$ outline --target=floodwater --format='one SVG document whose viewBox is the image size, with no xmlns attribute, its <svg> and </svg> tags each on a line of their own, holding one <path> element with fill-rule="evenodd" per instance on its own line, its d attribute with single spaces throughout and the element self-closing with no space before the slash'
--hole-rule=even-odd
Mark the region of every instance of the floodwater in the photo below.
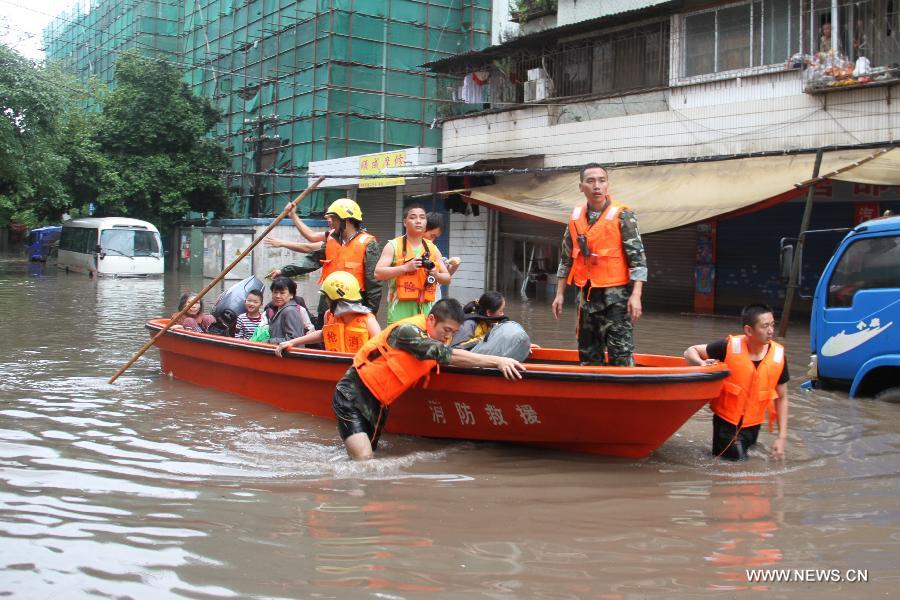
<svg viewBox="0 0 900 600">
<path fill-rule="evenodd" d="M 709 455 L 710 413 L 705 408 L 647 460 L 626 460 L 567 454 L 489 443 L 465 443 L 387 435 L 375 461 L 347 462 L 333 423 L 186 384 L 160 375 L 157 352 L 151 351 L 112 386 L 105 382 L 146 339 L 145 319 L 172 312 L 181 289 L 202 285 L 169 275 L 163 280 L 95 280 L 7 257 L 0 264 L 0 594 L 23 598 L 553 598 L 729 598 L 767 589 L 769 597 L 887 598 L 900 584 L 900 406 L 800 390 L 807 359 L 806 326 L 794 326 L 787 341 L 792 376 L 788 460 L 780 463 L 766 458 L 772 435 L 761 433 L 761 446 L 745 464 L 718 462 Z M 649 313 L 637 326 L 637 351 L 679 354 L 687 344 L 712 340 L 736 329 L 732 320 Z M 572 346 L 573 308 L 556 324 L 546 304 L 512 305 L 508 313 L 527 324 L 539 344 Z M 745 570 L 750 569 L 802 569 L 791 582 L 750 583 Z M 798 582 L 798 576 L 828 578 L 826 582 Z M 819 576 L 806 570 L 836 570 Z"/>
</svg>

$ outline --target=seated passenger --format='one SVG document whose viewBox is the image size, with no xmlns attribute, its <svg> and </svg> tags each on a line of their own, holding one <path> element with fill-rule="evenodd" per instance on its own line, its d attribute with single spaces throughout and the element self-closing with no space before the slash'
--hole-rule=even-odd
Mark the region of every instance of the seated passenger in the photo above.
<svg viewBox="0 0 900 600">
<path fill-rule="evenodd" d="M 238 315 L 236 323 L 234 337 L 243 339 L 250 340 L 256 330 L 259 326 L 267 323 L 266 317 L 261 312 L 261 308 L 263 300 L 263 295 L 262 291 L 252 290 L 247 295 L 244 304 L 246 313 Z"/>
<path fill-rule="evenodd" d="M 324 342 L 324 348 L 329 351 L 355 353 L 369 339 L 380 333 L 381 328 L 370 308 L 362 304 L 362 296 L 358 281 L 348 272 L 338 271 L 329 275 L 322 283 L 321 290 L 325 297 L 328 307 L 324 315 L 324 325 L 323 329 L 280 343 L 275 351 L 278 356 L 283 356 L 283 351 L 290 347 Z"/>
<path fill-rule="evenodd" d="M 508 357 L 523 362 L 530 353 L 532 346 L 527 332 L 517 323 L 508 319 L 505 315 L 506 302 L 502 294 L 496 291 L 487 291 L 477 300 L 467 304 L 464 309 L 466 315 L 465 320 L 451 342 L 451 347 L 468 350 L 474 353 Z"/>
<path fill-rule="evenodd" d="M 182 294 L 179 301 L 178 308 L 179 313 L 191 302 L 190 309 L 186 312 L 172 328 L 182 328 L 197 332 L 206 332 L 211 324 L 215 323 L 215 318 L 211 315 L 203 313 L 203 303 L 202 299 L 194 302 L 197 292 L 189 291 Z"/>
<path fill-rule="evenodd" d="M 314 329 L 308 313 L 307 309 L 296 301 L 296 284 L 292 279 L 285 277 L 278 277 L 272 283 L 270 287 L 272 293 L 270 306 L 274 311 L 269 320 L 269 343 L 278 344 L 284 341 L 295 338 L 310 332 Z"/>
</svg>

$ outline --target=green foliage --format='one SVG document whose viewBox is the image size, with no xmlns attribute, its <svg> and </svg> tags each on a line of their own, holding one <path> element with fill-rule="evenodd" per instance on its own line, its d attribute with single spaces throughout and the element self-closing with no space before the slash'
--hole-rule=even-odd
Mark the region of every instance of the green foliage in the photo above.
<svg viewBox="0 0 900 600">
<path fill-rule="evenodd" d="M 195 96 L 183 81 L 181 72 L 166 63 L 126 53 L 116 64 L 116 87 L 105 100 L 96 137 L 114 174 L 103 179 L 97 200 L 103 215 L 124 215 L 156 222 L 166 228 L 189 211 L 225 213 L 226 209 L 226 191 L 220 175 L 228 163 L 223 146 L 204 137 L 222 117 L 207 99 Z"/>
<path fill-rule="evenodd" d="M 181 72 L 165 63 L 126 54 L 116 64 L 116 90 L 104 93 L 92 82 L 85 86 L 53 65 L 35 65 L 7 47 L 0 45 L 0 227 L 13 220 L 32 226 L 45 222 L 58 222 L 62 213 L 86 214 L 89 202 L 98 207 L 98 215 L 127 216 L 145 219 L 166 228 L 189 211 L 226 213 L 226 193 L 220 174 L 228 166 L 224 147 L 205 137 L 222 116 L 206 99 L 194 96 L 183 81 Z"/>
<path fill-rule="evenodd" d="M 53 79 L 58 74 L 49 69 L 38 67 L 6 46 L 0 44 L 0 225 L 13 220 L 32 225 L 44 219 L 46 204 L 64 205 L 68 199 L 66 191 L 59 181 L 67 166 L 67 160 L 57 149 L 58 136 L 66 108 L 66 96 L 62 87 L 65 78 Z"/>
</svg>

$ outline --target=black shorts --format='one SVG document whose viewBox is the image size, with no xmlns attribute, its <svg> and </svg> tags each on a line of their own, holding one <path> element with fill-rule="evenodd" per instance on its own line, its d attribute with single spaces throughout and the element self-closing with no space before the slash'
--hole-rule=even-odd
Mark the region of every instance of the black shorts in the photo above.
<svg viewBox="0 0 900 600">
<path fill-rule="evenodd" d="M 338 429 L 341 439 L 344 440 L 351 435 L 359 433 L 364 433 L 369 437 L 373 451 L 376 447 L 388 415 L 388 407 L 384 406 L 370 394 L 362 393 L 359 397 L 351 399 L 346 397 L 339 390 L 335 390 L 333 398 L 333 408 L 337 421 Z M 366 417 L 366 413 L 373 417 Z"/>
<path fill-rule="evenodd" d="M 749 448 L 756 444 L 760 428 L 760 424 L 741 429 L 735 437 L 737 427 L 714 414 L 713 425 L 712 453 L 716 456 L 731 460 L 746 460 Z"/>
</svg>

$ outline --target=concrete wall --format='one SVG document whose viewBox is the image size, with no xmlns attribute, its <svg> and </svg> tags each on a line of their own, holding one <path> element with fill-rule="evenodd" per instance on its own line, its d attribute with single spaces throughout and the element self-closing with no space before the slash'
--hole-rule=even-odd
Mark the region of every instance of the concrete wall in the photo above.
<svg viewBox="0 0 900 600">
<path fill-rule="evenodd" d="M 485 273 L 488 256 L 487 237 L 488 209 L 481 207 L 479 216 L 451 213 L 449 217 L 450 241 L 449 239 L 450 256 L 460 257 L 462 261 L 459 268 L 453 277 L 449 291 L 449 296 L 459 299 L 464 302 L 476 298 L 485 291 Z"/>
<path fill-rule="evenodd" d="M 558 26 L 566 25 L 597 18 L 661 4 L 664 0 L 558 0 L 557 19 Z"/>
<path fill-rule="evenodd" d="M 533 154 L 540 147 L 548 167 L 581 164 L 592 161 L 615 162 L 659 160 L 812 148 L 821 146 L 866 144 L 893 140 L 893 131 L 900 128 L 900 107 L 890 101 L 890 87 L 849 90 L 814 96 L 802 93 L 800 71 L 783 71 L 674 87 L 657 94 L 633 94 L 616 98 L 620 108 L 612 109 L 607 99 L 574 104 L 546 105 L 453 120 L 443 124 L 444 160 L 493 159 Z"/>
</svg>

